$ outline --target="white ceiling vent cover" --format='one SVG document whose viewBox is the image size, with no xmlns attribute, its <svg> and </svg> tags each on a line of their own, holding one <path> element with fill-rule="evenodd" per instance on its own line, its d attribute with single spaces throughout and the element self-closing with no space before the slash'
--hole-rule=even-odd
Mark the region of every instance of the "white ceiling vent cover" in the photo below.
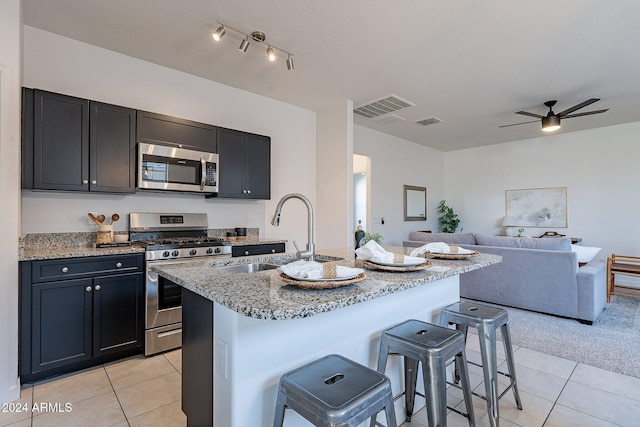
<svg viewBox="0 0 640 427">
<path fill-rule="evenodd" d="M 393 94 L 380 99 L 359 106 L 354 109 L 354 114 L 369 119 L 390 113 L 409 107 L 416 105 Z"/>
<path fill-rule="evenodd" d="M 386 125 L 384 124 L 389 124 L 394 122 L 405 121 L 406 119 L 402 117 L 398 116 L 394 114 L 387 114 L 389 115 L 382 116 L 375 118 L 371 119 L 376 123 Z"/>
<path fill-rule="evenodd" d="M 432 117 L 434 116 L 415 121 L 415 123 L 425 126 L 435 124 L 442 122 L 442 120 L 436 117 Z"/>
</svg>

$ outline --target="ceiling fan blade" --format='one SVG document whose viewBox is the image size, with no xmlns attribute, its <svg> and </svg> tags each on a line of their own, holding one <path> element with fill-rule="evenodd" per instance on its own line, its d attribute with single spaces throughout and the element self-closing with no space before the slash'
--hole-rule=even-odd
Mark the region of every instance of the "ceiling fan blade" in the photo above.
<svg viewBox="0 0 640 427">
<path fill-rule="evenodd" d="M 600 100 L 599 98 L 592 98 L 588 100 L 573 106 L 557 114 L 561 117 L 562 118 L 571 113 L 586 106 L 591 104 Z"/>
<path fill-rule="evenodd" d="M 573 114 L 562 117 L 564 119 L 572 118 L 577 117 L 589 115 L 604 113 L 610 109 L 605 109 L 603 110 L 598 110 L 587 112 Z"/>
<path fill-rule="evenodd" d="M 531 121 L 518 123 L 506 125 L 504 125 L 498 126 L 501 128 L 513 126 L 525 124 L 538 122 L 539 123 L 541 121 L 537 120 L 533 120 L 535 121 Z"/>
<path fill-rule="evenodd" d="M 524 115 L 533 117 L 542 119 L 544 116 L 537 114 L 532 113 L 524 111 L 519 111 L 515 113 L 517 114 Z"/>
</svg>

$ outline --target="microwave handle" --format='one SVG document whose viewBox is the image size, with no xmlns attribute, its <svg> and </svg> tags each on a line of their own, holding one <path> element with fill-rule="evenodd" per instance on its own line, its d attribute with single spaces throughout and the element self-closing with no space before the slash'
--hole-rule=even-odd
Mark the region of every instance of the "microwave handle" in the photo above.
<svg viewBox="0 0 640 427">
<path fill-rule="evenodd" d="M 206 160 L 202 156 L 200 160 L 201 162 L 201 177 L 200 190 L 204 192 L 205 187 L 207 172 L 206 164 Z"/>
</svg>

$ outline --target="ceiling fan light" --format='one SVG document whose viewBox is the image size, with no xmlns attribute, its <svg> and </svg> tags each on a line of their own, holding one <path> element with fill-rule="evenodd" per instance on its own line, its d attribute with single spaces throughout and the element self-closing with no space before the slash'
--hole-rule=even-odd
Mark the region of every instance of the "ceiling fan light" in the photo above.
<svg viewBox="0 0 640 427">
<path fill-rule="evenodd" d="M 553 132 L 561 128 L 560 119 L 560 117 L 556 115 L 546 115 L 548 116 L 542 118 L 542 130 L 545 132 Z"/>
<path fill-rule="evenodd" d="M 225 32 L 224 26 L 221 26 L 217 28 L 217 29 L 212 35 L 213 39 L 217 42 L 224 36 Z"/>
</svg>

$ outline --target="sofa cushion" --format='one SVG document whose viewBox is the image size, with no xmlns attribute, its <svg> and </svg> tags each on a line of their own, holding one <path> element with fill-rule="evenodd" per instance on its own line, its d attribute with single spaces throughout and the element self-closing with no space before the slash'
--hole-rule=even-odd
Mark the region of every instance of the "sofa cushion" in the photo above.
<svg viewBox="0 0 640 427">
<path fill-rule="evenodd" d="M 506 247 L 532 249 L 554 250 L 565 251 L 571 251 L 571 240 L 568 238 L 541 238 L 519 237 L 514 237 L 496 236 L 481 234 L 475 234 L 476 244 L 485 246 Z"/>
<path fill-rule="evenodd" d="M 472 244 L 472 245 L 476 243 L 474 233 L 435 233 L 415 232 L 411 232 L 409 236 L 409 240 L 417 241 L 432 242 L 442 242 L 450 244 Z"/>
</svg>

